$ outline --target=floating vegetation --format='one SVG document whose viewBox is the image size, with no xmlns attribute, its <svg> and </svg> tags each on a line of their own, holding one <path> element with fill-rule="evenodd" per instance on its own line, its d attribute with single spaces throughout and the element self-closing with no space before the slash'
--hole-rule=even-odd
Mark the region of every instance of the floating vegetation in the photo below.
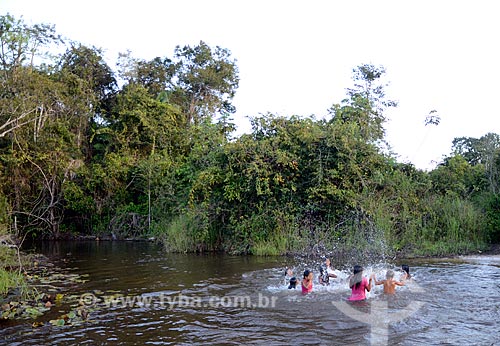
<svg viewBox="0 0 500 346">
<path fill-rule="evenodd" d="M 46 304 L 51 301 L 44 302 L 43 298 L 32 301 L 11 301 L 7 303 L 3 303 L 1 307 L 1 319 L 34 319 L 42 316 L 45 312 L 49 311 L 52 304 Z"/>
<path fill-rule="evenodd" d="M 86 321 L 90 312 L 88 307 L 80 305 L 75 309 L 66 314 L 61 315 L 59 318 L 50 320 L 49 323 L 54 326 L 59 326 L 57 327 L 68 325 L 77 325 L 82 323 Z"/>
<path fill-rule="evenodd" d="M 88 275 L 81 275 L 65 272 L 55 267 L 47 261 L 42 261 L 41 265 L 39 261 L 34 261 L 30 267 L 22 272 L 22 274 L 18 274 L 22 280 L 23 285 L 19 285 L 13 286 L 0 292 L 0 320 L 25 319 L 37 319 L 49 311 L 54 306 L 59 306 L 72 302 L 61 292 L 73 290 L 77 286 L 88 281 Z M 86 319 L 88 315 L 88 310 L 77 306 L 77 308 L 58 319 L 57 325 L 70 324 L 77 323 Z M 38 327 L 44 324 L 43 322 L 35 321 L 32 326 Z M 51 324 L 56 323 L 51 320 Z"/>
</svg>

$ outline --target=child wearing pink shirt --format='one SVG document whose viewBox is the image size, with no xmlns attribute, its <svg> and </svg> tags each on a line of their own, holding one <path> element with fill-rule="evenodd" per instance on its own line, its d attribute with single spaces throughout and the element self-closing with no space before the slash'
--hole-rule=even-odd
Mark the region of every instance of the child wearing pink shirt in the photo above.
<svg viewBox="0 0 500 346">
<path fill-rule="evenodd" d="M 370 292 L 371 288 L 371 278 L 369 282 L 367 278 L 362 276 L 363 274 L 363 267 L 359 266 L 360 265 L 355 265 L 353 270 L 353 274 L 349 278 L 349 286 L 352 291 L 349 301 L 358 301 L 366 299 L 366 292 Z"/>
<path fill-rule="evenodd" d="M 313 286 L 313 274 L 311 271 L 307 270 L 305 270 L 303 275 L 302 286 L 302 294 L 304 294 L 304 295 L 309 293 L 312 292 Z"/>
</svg>

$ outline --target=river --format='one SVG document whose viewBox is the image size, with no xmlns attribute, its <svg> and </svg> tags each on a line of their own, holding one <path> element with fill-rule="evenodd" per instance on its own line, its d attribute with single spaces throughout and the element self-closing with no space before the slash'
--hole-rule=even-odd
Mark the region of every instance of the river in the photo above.
<svg viewBox="0 0 500 346">
<path fill-rule="evenodd" d="M 350 293 L 346 283 L 350 271 L 332 259 L 338 275 L 328 286 L 320 286 L 315 277 L 313 293 L 303 296 L 299 291 L 286 288 L 284 266 L 292 266 L 297 276 L 308 267 L 317 274 L 319 261 L 278 257 L 178 254 L 168 254 L 154 244 L 142 242 L 48 242 L 37 246 L 36 251 L 43 253 L 53 260 L 64 274 L 82 279 L 62 283 L 58 293 L 65 295 L 46 315 L 39 317 L 40 327 L 32 327 L 33 320 L 8 321 L 0 324 L 0 343 L 11 345 L 315 345 L 498 345 L 500 341 L 500 256 L 490 256 L 408 261 L 413 277 L 392 296 L 383 295 L 381 286 L 376 286 L 365 301 L 360 303 L 346 303 Z M 79 305 L 87 307 L 88 315 L 84 322 L 60 326 L 51 325 L 48 321 L 68 312 Z M 382 280 L 387 268 L 397 269 L 402 263 L 374 263 L 365 265 L 365 276 L 374 273 Z"/>
</svg>

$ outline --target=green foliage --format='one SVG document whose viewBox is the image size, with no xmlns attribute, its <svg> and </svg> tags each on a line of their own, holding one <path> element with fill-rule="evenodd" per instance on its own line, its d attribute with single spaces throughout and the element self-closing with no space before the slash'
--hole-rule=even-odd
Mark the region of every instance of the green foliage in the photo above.
<svg viewBox="0 0 500 346">
<path fill-rule="evenodd" d="M 29 57 L 42 54 L 42 47 L 58 41 L 50 26 L 28 26 L 10 16 L 0 16 L 1 71 L 0 115 L 0 235 L 13 228 L 10 223 L 17 220 L 16 228 L 21 234 L 32 231 L 57 237 L 68 231 L 90 233 L 108 232 L 123 237 L 155 236 L 164 242 L 168 251 L 226 251 L 232 253 L 266 254 L 343 252 L 349 256 L 380 256 L 398 251 L 429 253 L 461 252 L 480 247 L 487 241 L 498 241 L 500 227 L 498 193 L 500 165 L 499 135 L 488 134 L 480 138 L 458 138 L 453 143 L 454 153 L 429 174 L 386 154 L 384 123 L 386 110 L 397 105 L 385 96 L 384 67 L 367 64 L 360 65 L 353 70 L 353 85 L 347 89 L 346 98 L 329 109 L 330 119 L 318 120 L 314 117 L 280 116 L 266 113 L 251 117 L 252 132 L 230 139 L 233 128 L 230 117 L 235 111 L 232 101 L 239 84 L 238 67 L 228 50 L 201 42 L 195 46 L 178 46 L 171 57 L 158 57 L 148 61 L 132 58 L 129 53 L 121 56 L 118 76 L 104 61 L 101 50 L 71 43 L 64 54 L 45 61 L 44 66 L 36 66 Z"/>
<path fill-rule="evenodd" d="M 18 67 L 29 65 L 33 66 L 35 56 L 43 57 L 48 52 L 41 50 L 53 43 L 59 43 L 60 37 L 55 34 L 55 30 L 53 25 L 43 24 L 36 24 L 31 26 L 27 24 L 21 19 L 15 19 L 11 14 L 0 15 L 0 69 L 4 71 L 15 71 Z"/>
<path fill-rule="evenodd" d="M 28 285 L 24 277 L 20 272 L 16 272 L 7 271 L 0 267 L 0 297 L 5 298 L 8 294 L 14 292 L 12 291 L 17 290 L 21 296 L 26 296 L 26 292 L 29 291 Z"/>
<path fill-rule="evenodd" d="M 500 243 L 500 196 L 496 194 L 486 193 L 481 198 L 480 202 L 483 207 L 485 211 L 486 235 L 488 241 L 492 243 L 496 244 Z"/>
<path fill-rule="evenodd" d="M 489 133 L 479 138 L 463 137 L 455 138 L 452 143 L 452 149 L 454 153 L 462 156 L 472 165 L 481 164 L 486 164 L 500 147 L 500 135 L 492 133 Z"/>
<path fill-rule="evenodd" d="M 499 187 L 500 175 L 500 135 L 492 133 L 488 133 L 478 139 L 467 137 L 454 138 L 452 146 L 454 153 L 463 156 L 471 166 L 481 165 L 484 166 L 485 179 L 488 185 L 489 191 L 497 195 L 500 191 Z"/>
<path fill-rule="evenodd" d="M 484 219 L 482 213 L 472 202 L 455 197 L 447 196 L 435 196 L 425 201 L 429 207 L 429 213 L 423 219 L 420 240 L 424 240 L 432 242 L 448 242 L 456 244 L 463 244 L 468 242 L 474 244 L 484 243 L 485 239 L 484 234 Z"/>
<path fill-rule="evenodd" d="M 129 84 L 141 85 L 145 88 L 151 96 L 163 102 L 168 103 L 171 92 L 167 90 L 169 86 L 172 73 L 171 59 L 167 58 L 163 58 L 157 57 L 150 61 L 146 61 L 133 58 L 130 53 L 130 51 L 120 54 L 117 65 L 119 69 L 118 73 L 121 78 Z"/>
<path fill-rule="evenodd" d="M 0 237 L 7 234 L 8 233 L 9 225 L 9 212 L 10 206 L 6 197 L 0 192 Z"/>
<path fill-rule="evenodd" d="M 207 240 L 206 237 L 206 220 L 203 215 L 198 214 L 195 212 L 186 212 L 174 218 L 168 223 L 158 222 L 153 227 L 153 234 L 164 244 L 166 251 L 181 252 L 206 251 L 205 245 Z"/>
<path fill-rule="evenodd" d="M 261 241 L 258 242 L 252 246 L 252 254 L 259 256 L 279 256 L 287 253 L 287 242 L 285 238 L 278 238 L 276 237 L 271 240 Z"/>
<path fill-rule="evenodd" d="M 465 254 L 476 253 L 487 249 L 486 243 L 482 241 L 478 242 L 464 241 L 457 242 L 453 242 L 448 240 L 436 241 L 425 240 L 418 245 L 410 255 L 417 256 L 447 256 L 451 254 Z"/>
<path fill-rule="evenodd" d="M 175 147 L 179 144 L 175 142 L 179 137 L 177 126 L 179 119 L 179 112 L 173 106 L 152 98 L 144 87 L 137 85 L 128 85 L 120 92 L 116 98 L 116 104 L 113 110 L 111 130 L 117 147 L 124 151 L 145 156 L 155 152 L 155 150 L 166 150 L 170 152 L 175 152 Z"/>
<path fill-rule="evenodd" d="M 105 62 L 102 56 L 103 54 L 102 50 L 94 47 L 91 48 L 80 45 L 72 45 L 61 58 L 59 64 L 61 70 L 75 76 L 80 83 L 84 83 L 83 87 L 91 89 L 97 100 L 103 100 L 108 94 L 113 92 L 116 86 L 116 82 L 111 69 Z"/>
<path fill-rule="evenodd" d="M 478 165 L 472 166 L 461 155 L 457 155 L 448 158 L 444 164 L 440 165 L 429 174 L 433 183 L 435 191 L 452 196 L 458 196 L 463 198 L 467 198 L 479 191 L 484 190 L 487 185 L 484 175 L 484 165 Z"/>
<path fill-rule="evenodd" d="M 16 249 L 1 245 L 0 246 L 0 300 L 1 300 L 11 293 L 19 296 L 25 298 L 32 293 L 32 290 L 28 284 L 24 276 L 18 269 L 20 265 L 25 265 L 26 260 L 25 256 L 18 256 Z M 6 239 L 0 239 L 2 242 Z"/>
<path fill-rule="evenodd" d="M 211 48 L 201 40 L 198 46 L 176 46 L 174 57 L 173 68 L 173 77 L 174 88 L 171 98 L 174 103 L 181 105 L 184 112 L 188 117 L 187 121 L 192 121 L 196 124 L 200 119 L 213 117 L 218 113 L 222 115 L 235 112 L 231 102 L 239 83 L 238 71 L 235 61 L 231 59 L 229 50 L 219 47 Z"/>
<path fill-rule="evenodd" d="M 7 268 L 15 268 L 19 266 L 18 258 L 17 253 L 15 249 L 7 246 L 0 246 L 0 268 L 4 269 Z M 6 236 L 2 237 L 2 241 L 5 241 L 4 237 Z"/>
<path fill-rule="evenodd" d="M 381 78 L 385 73 L 385 69 L 381 66 L 376 66 L 369 64 L 364 64 L 353 69 L 353 76 L 354 86 L 347 89 L 348 99 L 343 100 L 341 105 L 335 105 L 329 110 L 333 117 L 333 121 L 339 124 L 346 123 L 353 125 L 353 129 L 358 133 L 354 138 L 361 137 L 364 141 L 371 142 L 381 141 L 384 137 L 385 133 L 383 126 L 385 119 L 384 111 L 388 108 L 397 106 L 397 101 L 386 100 L 384 88 L 387 84 L 381 83 Z"/>
<path fill-rule="evenodd" d="M 79 213 L 95 213 L 94 202 L 91 196 L 86 196 L 83 190 L 73 181 L 68 181 L 63 184 L 63 191 L 64 197 L 68 211 L 73 211 Z"/>
</svg>

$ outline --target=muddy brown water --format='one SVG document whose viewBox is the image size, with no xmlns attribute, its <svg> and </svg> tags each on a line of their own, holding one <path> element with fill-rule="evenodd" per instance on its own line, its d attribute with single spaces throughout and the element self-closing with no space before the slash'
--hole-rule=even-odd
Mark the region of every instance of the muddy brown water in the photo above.
<svg viewBox="0 0 500 346">
<path fill-rule="evenodd" d="M 297 290 L 287 290 L 283 267 L 290 264 L 298 276 L 307 267 L 317 274 L 318 262 L 314 260 L 295 260 L 279 257 L 176 254 L 168 254 L 154 244 L 142 242 L 49 242 L 38 245 L 36 250 L 47 255 L 67 274 L 81 276 L 84 282 L 67 282 L 59 290 L 65 298 L 37 321 L 45 323 L 34 329 L 32 320 L 18 320 L 0 324 L 0 344 L 15 345 L 325 345 L 500 345 L 500 256 L 480 256 L 457 259 L 423 260 L 409 262 L 413 278 L 405 287 L 398 287 L 396 295 L 389 297 L 383 294 L 380 285 L 371 291 L 366 301 L 359 303 L 345 302 L 350 293 L 347 284 L 348 270 L 336 262 L 338 277 L 327 286 L 320 286 L 315 277 L 313 293 L 304 296 Z M 48 321 L 70 311 L 78 304 L 85 304 L 90 314 L 85 322 L 53 327 Z M 365 276 L 374 272 L 381 280 L 387 268 L 397 269 L 401 263 L 378 263 L 365 266 Z"/>
</svg>

